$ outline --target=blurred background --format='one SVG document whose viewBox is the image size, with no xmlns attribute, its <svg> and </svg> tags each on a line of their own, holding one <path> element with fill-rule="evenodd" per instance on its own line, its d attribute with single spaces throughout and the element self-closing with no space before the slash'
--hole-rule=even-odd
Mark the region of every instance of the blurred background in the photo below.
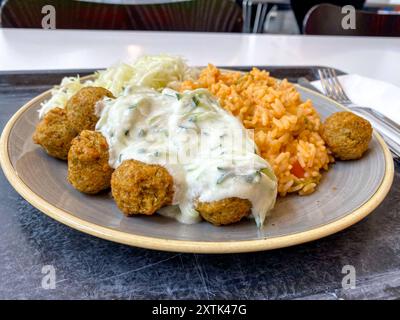
<svg viewBox="0 0 400 320">
<path fill-rule="evenodd" d="M 1 27 L 18 28 L 42 28 L 42 21 L 44 14 L 42 10 L 45 5 L 52 5 L 56 10 L 56 29 L 156 30 L 175 31 L 241 32 L 248 33 L 347 35 L 372 36 L 400 36 L 400 0 L 335 0 L 329 1 L 307 0 L 127 0 L 86 0 L 82 1 L 66 0 L 0 0 L 1 8 L 0 21 Z M 351 5 L 356 9 L 357 29 L 343 29 L 342 24 L 343 15 L 342 7 L 346 5 Z"/>
</svg>

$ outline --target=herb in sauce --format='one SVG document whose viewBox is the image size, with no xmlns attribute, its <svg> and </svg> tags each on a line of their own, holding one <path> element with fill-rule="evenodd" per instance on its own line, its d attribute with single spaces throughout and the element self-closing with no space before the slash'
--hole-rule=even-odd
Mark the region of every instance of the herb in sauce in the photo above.
<svg viewBox="0 0 400 320">
<path fill-rule="evenodd" d="M 198 97 L 197 96 L 193 96 L 192 99 L 193 102 L 195 106 L 199 106 L 200 105 L 200 101 Z"/>
<path fill-rule="evenodd" d="M 235 176 L 234 172 L 230 171 L 228 172 L 226 172 L 220 175 L 216 182 L 217 186 L 218 185 L 222 183 L 227 179 L 232 177 Z"/>
<path fill-rule="evenodd" d="M 196 115 L 192 115 L 194 116 L 189 117 L 188 121 L 193 122 L 195 122 L 193 123 L 197 122 L 198 119 Z"/>
<path fill-rule="evenodd" d="M 276 181 L 276 177 L 273 171 L 271 170 L 273 169 L 268 168 L 264 168 L 260 170 L 261 172 L 271 179 L 271 180 Z"/>
<path fill-rule="evenodd" d="M 149 124 L 151 125 L 155 124 L 158 120 L 160 120 L 162 116 L 160 115 L 156 115 L 154 116 L 148 120 Z"/>
<path fill-rule="evenodd" d="M 177 126 L 181 129 L 188 130 L 193 130 L 197 133 L 201 132 L 200 131 L 200 128 L 193 122 L 189 122 L 193 124 L 194 125 L 188 125 L 190 124 L 186 125 L 179 125 Z"/>
<path fill-rule="evenodd" d="M 252 174 L 246 175 L 244 177 L 245 181 L 249 183 L 253 183 L 258 182 L 261 176 L 261 175 L 260 171 L 257 171 Z"/>
</svg>

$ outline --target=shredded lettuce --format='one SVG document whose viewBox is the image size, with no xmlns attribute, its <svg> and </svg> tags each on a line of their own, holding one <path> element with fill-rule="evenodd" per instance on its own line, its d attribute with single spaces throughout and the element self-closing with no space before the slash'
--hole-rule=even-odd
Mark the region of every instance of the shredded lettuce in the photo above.
<svg viewBox="0 0 400 320">
<path fill-rule="evenodd" d="M 185 77 L 189 72 L 189 68 L 182 58 L 166 55 L 159 55 L 155 56 L 144 56 L 138 59 L 133 66 L 134 71 L 133 76 L 129 82 L 129 85 L 134 85 L 154 88 L 155 89 L 159 89 L 167 87 L 171 83 L 183 81 Z"/>
<path fill-rule="evenodd" d="M 134 73 L 134 69 L 131 65 L 124 63 L 120 63 L 105 70 L 97 72 L 97 79 L 93 83 L 94 86 L 104 87 L 105 88 L 112 92 L 115 97 L 120 96 L 127 84 L 132 78 Z"/>
<path fill-rule="evenodd" d="M 83 86 L 78 75 L 77 77 L 67 77 L 63 78 L 60 85 L 55 87 L 51 91 L 52 97 L 47 101 L 43 103 L 41 108 L 39 111 L 39 118 L 42 118 L 46 113 L 52 109 L 57 107 L 64 108 L 67 102 L 76 92 L 80 90 Z"/>
<path fill-rule="evenodd" d="M 38 115 L 41 119 L 50 110 L 57 107 L 64 108 L 68 100 L 83 87 L 92 86 L 97 86 L 105 88 L 112 92 L 115 97 L 123 95 L 126 89 L 130 87 L 145 87 L 159 90 L 168 87 L 176 89 L 181 81 L 189 79 L 193 79 L 196 71 L 188 67 L 185 61 L 180 57 L 161 54 L 162 55 L 144 56 L 140 58 L 134 63 L 119 63 L 95 74 L 94 80 L 87 81 L 82 84 L 79 77 L 67 77 L 63 79 L 60 85 L 53 88 L 52 92 L 52 97 L 47 101 L 43 103 Z"/>
</svg>

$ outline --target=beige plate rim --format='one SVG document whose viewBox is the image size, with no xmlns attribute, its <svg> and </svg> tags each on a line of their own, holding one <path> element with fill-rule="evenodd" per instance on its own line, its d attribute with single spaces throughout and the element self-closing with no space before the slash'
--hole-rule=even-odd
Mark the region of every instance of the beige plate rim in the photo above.
<svg viewBox="0 0 400 320">
<path fill-rule="evenodd" d="M 331 222 L 325 225 L 309 230 L 284 236 L 252 240 L 218 242 L 174 240 L 135 235 L 100 226 L 76 217 L 65 211 L 56 207 L 38 195 L 21 180 L 12 165 L 8 152 L 9 135 L 17 119 L 22 115 L 25 110 L 48 94 L 50 89 L 28 102 L 15 113 L 5 126 L 0 139 L 0 163 L 7 179 L 18 193 L 26 200 L 35 207 L 50 217 L 75 229 L 94 236 L 115 242 L 137 247 L 164 251 L 194 253 L 230 253 L 253 252 L 281 248 L 300 244 L 322 238 L 340 231 L 358 222 L 374 210 L 383 200 L 389 191 L 393 181 L 394 173 L 393 159 L 387 146 L 379 134 L 374 133 L 384 153 L 385 161 L 385 175 L 378 189 L 368 201 L 358 208 L 344 217 Z M 349 110 L 336 102 L 310 89 L 300 87 L 305 91 L 315 94 L 335 104 L 341 109 Z"/>
</svg>

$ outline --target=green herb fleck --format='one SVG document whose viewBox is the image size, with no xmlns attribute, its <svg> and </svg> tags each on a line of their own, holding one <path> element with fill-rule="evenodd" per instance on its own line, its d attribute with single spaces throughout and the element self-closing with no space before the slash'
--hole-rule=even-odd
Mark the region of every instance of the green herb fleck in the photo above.
<svg viewBox="0 0 400 320">
<path fill-rule="evenodd" d="M 193 102 L 196 107 L 200 105 L 200 101 L 198 97 L 197 96 L 193 96 L 192 99 Z"/>
<path fill-rule="evenodd" d="M 226 171 L 227 169 L 223 167 L 217 167 L 217 170 L 222 171 Z"/>
<path fill-rule="evenodd" d="M 194 125 L 194 127 L 189 127 L 182 125 L 178 125 L 179 128 L 187 130 L 193 130 L 197 133 L 201 132 L 200 131 L 199 127 L 195 124 Z M 195 122 L 191 122 L 193 123 Z"/>
<path fill-rule="evenodd" d="M 249 183 L 253 183 L 258 182 L 259 179 L 261 175 L 260 171 L 255 171 L 254 173 L 247 175 L 244 176 L 245 181 Z"/>
<path fill-rule="evenodd" d="M 260 170 L 261 172 L 271 179 L 271 180 L 276 181 L 276 177 L 272 170 L 273 169 L 268 168 L 264 168 Z"/>
<path fill-rule="evenodd" d="M 153 116 L 153 117 L 149 119 L 149 124 L 152 125 L 156 122 L 161 118 L 161 115 L 157 115 Z"/>
<path fill-rule="evenodd" d="M 219 184 L 223 183 L 226 179 L 234 176 L 234 173 L 232 172 L 228 172 L 224 173 L 218 178 L 216 183 Z"/>
</svg>

